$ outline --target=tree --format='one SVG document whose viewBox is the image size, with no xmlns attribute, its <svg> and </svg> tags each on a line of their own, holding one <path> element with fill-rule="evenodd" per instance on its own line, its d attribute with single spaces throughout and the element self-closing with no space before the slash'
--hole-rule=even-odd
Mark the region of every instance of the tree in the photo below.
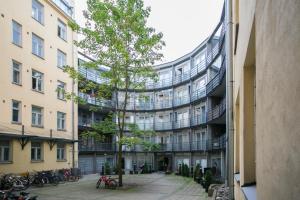
<svg viewBox="0 0 300 200">
<path fill-rule="evenodd" d="M 116 134 L 118 141 L 118 162 L 119 186 L 122 186 L 122 145 L 126 145 L 131 146 L 137 143 L 141 143 L 140 136 L 146 132 L 137 129 L 136 125 L 126 123 L 125 118 L 126 115 L 130 89 L 137 90 L 143 90 L 147 81 L 152 80 L 157 81 L 157 75 L 152 67 L 156 61 L 160 60 L 164 56 L 159 52 L 165 44 L 162 40 L 162 33 L 156 33 L 155 29 L 147 26 L 147 20 L 151 11 L 150 7 L 144 8 L 144 4 L 142 0 L 87 0 L 87 10 L 83 13 L 86 20 L 86 27 L 81 27 L 75 23 L 69 23 L 70 27 L 76 32 L 82 35 L 84 39 L 74 42 L 82 51 L 93 58 L 95 61 L 84 63 L 84 67 L 96 69 L 101 65 L 108 66 L 110 70 L 103 72 L 99 75 L 107 80 L 104 84 L 99 85 L 86 80 L 72 67 L 66 66 L 65 70 L 79 85 L 80 91 L 85 92 L 92 89 L 97 92 L 93 95 L 98 99 L 109 98 L 113 97 L 115 100 L 115 109 L 110 118 L 115 119 L 116 123 L 111 120 L 106 120 L 93 128 L 99 131 L 88 133 L 97 137 L 99 132 L 102 134 Z M 73 98 L 79 102 L 82 100 L 71 93 L 69 98 Z M 132 134 L 129 136 L 124 134 L 126 126 Z M 124 97 L 121 101 L 119 98 L 121 93 Z"/>
</svg>

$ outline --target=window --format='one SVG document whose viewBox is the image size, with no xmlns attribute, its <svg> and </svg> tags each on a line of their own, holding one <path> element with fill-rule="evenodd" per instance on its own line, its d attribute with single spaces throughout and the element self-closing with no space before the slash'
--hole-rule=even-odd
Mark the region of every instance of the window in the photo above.
<svg viewBox="0 0 300 200">
<path fill-rule="evenodd" d="M 43 58 L 44 56 L 44 40 L 36 35 L 32 33 L 32 52 L 33 54 Z"/>
<path fill-rule="evenodd" d="M 67 40 L 67 27 L 65 23 L 64 23 L 60 20 L 58 20 L 58 33 L 57 31 L 58 37 L 59 37 L 64 40 Z"/>
<path fill-rule="evenodd" d="M 65 130 L 65 124 L 66 118 L 66 114 L 61 112 L 57 112 L 57 129 L 60 130 Z"/>
<path fill-rule="evenodd" d="M 31 142 L 31 160 L 34 161 L 41 161 L 42 159 L 42 144 L 39 142 Z"/>
<path fill-rule="evenodd" d="M 35 106 L 32 106 L 32 125 L 35 126 L 40 126 L 40 128 L 43 124 L 43 108 Z"/>
<path fill-rule="evenodd" d="M 16 84 L 19 84 L 20 86 L 21 82 L 21 64 L 13 60 L 12 62 L 13 72 L 12 82 Z"/>
<path fill-rule="evenodd" d="M 12 29 L 13 33 L 12 37 L 13 43 L 19 46 L 22 46 L 22 26 L 20 24 L 13 20 L 12 23 Z"/>
<path fill-rule="evenodd" d="M 0 143 L 0 162 L 8 162 L 11 160 L 10 151 L 11 153 L 10 148 L 10 142 L 6 140 L 1 140 Z"/>
<path fill-rule="evenodd" d="M 43 90 L 43 73 L 36 71 L 33 70 L 32 73 L 32 89 L 36 91 L 42 92 Z"/>
<path fill-rule="evenodd" d="M 60 50 L 57 50 L 57 66 L 61 68 L 63 68 L 66 64 L 66 54 Z"/>
<path fill-rule="evenodd" d="M 12 100 L 12 122 L 20 123 L 21 121 L 21 117 L 20 113 L 21 103 L 18 101 Z"/>
<path fill-rule="evenodd" d="M 65 160 L 65 144 L 61 143 L 58 143 L 57 146 L 57 160 Z"/>
<path fill-rule="evenodd" d="M 42 24 L 44 23 L 44 7 L 41 3 L 36 0 L 32 0 L 32 17 L 36 20 Z"/>
<path fill-rule="evenodd" d="M 60 81 L 58 81 L 57 88 L 57 98 L 61 100 L 64 100 L 65 98 L 65 83 Z"/>
</svg>

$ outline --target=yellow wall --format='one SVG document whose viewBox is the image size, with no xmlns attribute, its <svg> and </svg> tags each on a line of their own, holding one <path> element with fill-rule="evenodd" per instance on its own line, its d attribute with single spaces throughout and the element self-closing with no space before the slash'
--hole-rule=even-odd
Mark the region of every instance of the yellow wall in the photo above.
<svg viewBox="0 0 300 200">
<path fill-rule="evenodd" d="M 59 19 L 67 24 L 70 19 L 65 15 L 51 3 L 47 0 L 40 1 L 44 6 L 44 26 L 31 17 L 31 0 L 12 0 L 8 1 L 0 0 L 0 30 L 0 36 L 1 40 L 0 45 L 0 64 L 1 68 L 0 79 L 0 133 L 4 133 L 21 134 L 22 125 L 16 125 L 11 123 L 11 110 L 12 108 L 11 103 L 12 99 L 20 101 L 22 106 L 21 111 L 22 124 L 25 126 L 25 134 L 49 137 L 51 128 L 53 131 L 53 137 L 72 139 L 72 102 L 59 100 L 57 98 L 56 89 L 58 80 L 66 83 L 66 88 L 67 92 L 72 92 L 72 81 L 67 74 L 57 67 L 57 49 L 61 50 L 67 54 L 67 64 L 76 67 L 77 63 L 77 53 L 72 41 L 76 39 L 76 35 L 68 26 L 67 37 L 67 42 L 57 36 L 57 20 Z M 44 128 L 36 128 L 31 126 L 31 105 L 39 106 L 44 108 Z M 31 90 L 31 82 L 32 68 L 44 74 L 44 93 L 39 93 Z M 33 33 L 44 39 L 44 60 L 32 54 L 32 33 Z M 22 86 L 12 84 L 12 59 L 22 63 Z M 22 47 L 18 47 L 12 43 L 12 19 L 22 25 Z M 66 113 L 66 131 L 57 131 L 57 111 Z M 39 164 L 29 164 L 29 159 L 26 166 L 36 169 L 42 168 L 48 166 L 52 168 L 55 165 L 65 165 L 50 159 L 49 155 L 49 160 Z M 0 168 L 7 172 L 7 168 L 21 171 L 25 168 L 14 163 L 12 164 L 0 164 Z M 27 155 L 25 150 L 20 152 L 18 151 L 18 145 L 14 141 L 14 150 L 13 155 L 14 159 L 20 157 Z M 77 117 L 75 117 L 75 126 L 74 139 L 77 139 Z M 74 116 L 77 116 L 77 107 L 75 103 L 74 108 Z M 30 144 L 25 147 L 29 148 Z M 46 146 L 45 150 L 49 149 Z"/>
<path fill-rule="evenodd" d="M 299 199 L 298 194 L 300 187 L 300 133 L 300 125 L 299 121 L 300 115 L 300 106 L 299 102 L 300 96 L 300 66 L 300 1 L 294 1 L 268 0 L 260 1 L 233 0 L 233 18 L 234 26 L 239 23 L 239 29 L 236 52 L 233 58 L 234 78 L 234 121 L 235 125 L 234 172 L 240 174 L 240 181 L 235 180 L 235 199 L 245 199 L 242 188 L 250 184 L 256 184 L 256 193 L 257 199 L 272 199 L 276 200 L 287 199 Z M 232 36 L 235 40 L 235 30 Z"/>
</svg>

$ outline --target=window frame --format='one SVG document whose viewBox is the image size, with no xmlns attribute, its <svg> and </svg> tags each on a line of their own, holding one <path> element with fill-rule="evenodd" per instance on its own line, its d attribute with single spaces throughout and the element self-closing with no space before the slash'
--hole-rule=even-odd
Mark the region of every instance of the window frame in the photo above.
<svg viewBox="0 0 300 200">
<path fill-rule="evenodd" d="M 34 33 L 32 33 L 32 54 L 40 58 L 44 59 L 45 53 L 45 46 L 44 41 L 45 43 L 44 39 Z M 37 51 L 39 52 L 35 52 L 35 48 L 36 49 L 34 44 L 34 40 L 36 41 L 38 46 L 37 49 L 38 49 Z M 40 50 L 41 45 L 42 47 Z M 40 51 L 41 49 L 41 53 Z"/>
<path fill-rule="evenodd" d="M 63 40 L 67 42 L 67 26 L 63 21 L 58 18 L 57 23 L 58 23 L 57 26 L 57 36 Z M 64 35 L 60 34 L 62 33 L 62 30 L 64 30 Z"/>
<path fill-rule="evenodd" d="M 5 139 L 1 141 L 0 142 L 0 164 L 5 163 L 11 163 L 12 161 L 12 145 L 10 140 L 5 140 Z M 8 153 L 8 159 L 3 159 L 6 157 L 5 154 L 7 151 Z M 2 144 L 3 142 L 7 142 L 8 144 L 9 145 Z M 8 148 L 8 152 L 7 150 Z"/>
<path fill-rule="evenodd" d="M 23 43 L 22 38 L 22 25 L 16 21 L 14 20 L 12 20 L 12 43 L 17 46 L 20 47 L 22 47 L 22 41 Z M 15 25 L 17 25 L 17 26 L 20 30 L 18 31 L 21 31 L 17 34 L 19 34 L 19 41 L 20 39 L 19 43 L 16 42 L 14 37 L 15 29 Z"/>
<path fill-rule="evenodd" d="M 31 162 L 39 162 L 43 161 L 43 143 L 41 142 L 35 141 L 31 141 L 31 153 L 30 151 Z M 38 157 L 38 150 L 40 150 L 40 154 L 38 159 Z M 34 150 L 34 157 L 32 157 L 32 154 Z M 37 146 L 34 146 L 35 145 Z"/>
<path fill-rule="evenodd" d="M 14 123 L 20 124 L 22 121 L 21 115 L 22 111 L 21 109 L 22 107 L 21 101 L 15 100 L 13 98 L 12 103 L 12 111 L 11 109 L 12 113 L 11 118 L 11 122 Z M 18 103 L 18 109 L 17 107 L 18 115 L 18 121 L 14 121 L 14 110 L 16 110 L 14 106 L 14 103 Z"/>
<path fill-rule="evenodd" d="M 57 49 L 57 67 L 63 69 L 65 68 L 63 67 L 67 65 L 67 55 L 66 53 L 59 49 Z M 59 63 L 60 61 L 64 61 L 64 63 Z M 59 57 L 61 58 L 65 58 L 61 60 L 62 59 L 59 59 Z M 63 56 L 60 56 L 61 55 Z M 61 65 L 62 64 L 64 65 Z"/>
<path fill-rule="evenodd" d="M 58 80 L 57 83 L 57 99 L 65 101 L 67 99 L 65 99 L 66 83 Z M 61 87 L 62 86 L 64 87 Z"/>
<path fill-rule="evenodd" d="M 42 93 L 44 92 L 44 73 L 40 72 L 36 70 L 32 69 L 31 80 L 31 89 L 34 91 Z M 34 77 L 33 73 L 37 73 L 41 75 L 41 78 L 35 77 Z M 33 83 L 34 79 L 36 83 L 35 84 L 35 88 L 33 87 Z M 39 91 L 38 87 L 40 81 L 40 85 L 41 89 Z"/>
<path fill-rule="evenodd" d="M 43 25 L 44 25 L 45 12 L 44 5 L 37 0 L 32 0 L 31 13 L 32 11 L 31 17 L 38 22 Z M 36 9 L 38 12 L 38 16 L 37 17 L 35 16 L 33 10 L 34 12 L 34 5 L 37 5 Z M 41 14 L 41 19 L 39 19 L 39 14 Z M 39 11 L 40 11 L 42 12 L 39 13 Z"/>
<path fill-rule="evenodd" d="M 64 143 L 57 143 L 57 147 L 56 160 L 59 161 L 66 161 L 66 144 Z"/>
<path fill-rule="evenodd" d="M 66 113 L 58 111 L 57 112 L 57 130 L 60 131 L 65 131 L 66 129 Z"/>
<path fill-rule="evenodd" d="M 22 83 L 22 63 L 19 62 L 13 59 L 12 60 L 12 83 L 17 85 L 21 85 Z M 18 76 L 19 82 L 17 82 L 14 80 L 14 76 L 16 70 L 18 72 Z M 16 69 L 15 67 L 15 64 L 19 66 L 17 67 L 20 69 Z"/>
<path fill-rule="evenodd" d="M 43 108 L 38 106 L 32 105 L 31 108 L 31 125 L 34 127 L 43 127 L 44 117 L 44 110 Z M 33 112 L 34 108 L 39 109 L 40 109 L 40 113 L 37 112 Z M 35 123 L 38 122 L 39 120 L 39 114 L 40 114 L 40 118 L 41 124 Z M 33 118 L 33 114 L 35 114 L 35 122 L 34 122 Z"/>
</svg>

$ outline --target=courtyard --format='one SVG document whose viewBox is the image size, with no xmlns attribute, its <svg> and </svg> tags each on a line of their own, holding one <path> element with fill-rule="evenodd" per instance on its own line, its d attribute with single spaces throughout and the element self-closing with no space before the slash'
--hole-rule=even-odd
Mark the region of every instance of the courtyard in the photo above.
<svg viewBox="0 0 300 200">
<path fill-rule="evenodd" d="M 154 173 L 155 174 L 137 175 L 124 175 L 123 180 L 125 186 L 116 190 L 104 189 L 96 189 L 95 185 L 100 175 L 94 174 L 85 176 L 77 182 L 71 182 L 60 184 L 57 186 L 47 186 L 40 188 L 33 187 L 27 190 L 33 196 L 38 194 L 38 199 L 47 200 L 55 200 L 76 199 L 80 200 L 87 199 L 92 200 L 96 199 L 107 200 L 117 200 L 121 199 L 130 200 L 136 200 L 140 199 L 147 200 L 177 200 L 181 199 L 188 200 L 205 200 L 209 199 L 203 188 L 198 184 L 194 182 L 191 178 L 186 178 L 179 176 Z"/>
</svg>

